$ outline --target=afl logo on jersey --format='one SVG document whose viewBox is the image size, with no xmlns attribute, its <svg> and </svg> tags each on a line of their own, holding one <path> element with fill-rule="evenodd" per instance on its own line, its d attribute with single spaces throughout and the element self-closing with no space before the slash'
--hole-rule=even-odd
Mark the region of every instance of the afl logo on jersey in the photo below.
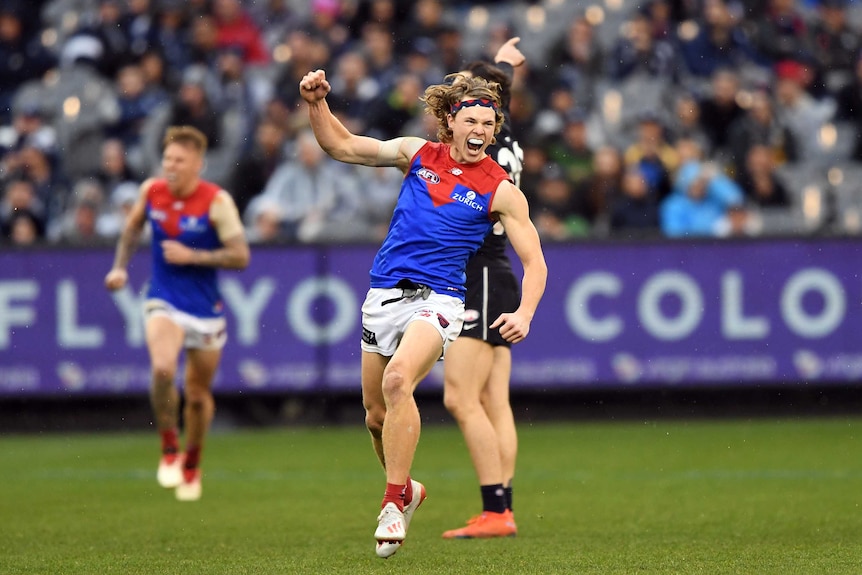
<svg viewBox="0 0 862 575">
<path fill-rule="evenodd" d="M 428 168 L 423 167 L 416 172 L 418 176 L 433 184 L 437 184 L 440 182 L 440 178 L 435 172 Z"/>
</svg>

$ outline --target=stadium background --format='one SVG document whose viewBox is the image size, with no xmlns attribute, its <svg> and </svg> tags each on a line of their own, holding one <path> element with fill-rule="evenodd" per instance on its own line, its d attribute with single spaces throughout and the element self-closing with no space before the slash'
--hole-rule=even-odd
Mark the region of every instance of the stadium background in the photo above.
<svg viewBox="0 0 862 575">
<path fill-rule="evenodd" d="M 749 43 L 739 49 L 737 102 L 744 111 L 757 90 L 773 93 L 778 83 L 805 70 L 810 113 L 806 144 L 783 156 L 773 171 L 789 195 L 784 205 L 762 205 L 751 195 L 744 205 L 745 224 L 719 238 L 665 239 L 660 229 L 610 229 L 607 210 L 594 213 L 582 206 L 562 215 L 544 203 L 539 218 L 559 219 L 565 233 L 548 224 L 545 240 L 550 260 L 550 287 L 530 340 L 515 352 L 514 402 L 520 419 L 858 413 L 862 350 L 857 337 L 862 287 L 857 270 L 862 192 L 858 189 L 857 118 L 834 106 L 856 83 L 857 50 L 849 65 L 823 61 L 808 41 L 828 10 L 840 9 L 849 25 L 849 45 L 858 49 L 862 11 L 855 2 L 792 3 L 792 17 L 769 12 L 782 2 L 545 2 L 419 2 L 439 7 L 441 22 L 423 31 L 407 3 L 393 3 L 396 58 L 377 75 L 377 96 L 366 101 L 368 117 L 393 118 L 396 110 L 374 117 L 375 103 L 392 98 L 403 75 L 437 79 L 464 60 L 488 55 L 502 38 L 518 34 L 530 70 L 517 78 L 513 118 L 525 149 L 550 151 L 570 123 L 584 127 L 590 151 L 612 146 L 623 156 L 636 144 L 639 125 L 657 120 L 678 139 L 697 139 L 680 125 L 674 106 L 686 94 L 710 102 L 713 74 L 723 66 L 700 68 L 686 60 L 710 7 L 721 6 L 731 18 L 731 28 Z M 2 130 L 4 189 L 32 164 L 17 154 L 40 151 L 54 168 L 54 184 L 39 189 L 41 237 L 34 245 L 17 245 L 10 234 L 0 253 L 0 425 L 4 430 L 141 429 L 149 420 L 146 392 L 146 356 L 124 311 L 135 296 L 130 291 L 113 300 L 101 288 L 125 185 L 152 171 L 159 131 L 177 110 L 170 96 L 152 108 L 127 106 L 118 87 L 123 61 L 111 61 L 111 39 L 124 46 L 131 61 L 152 51 L 134 44 L 164 37 L 139 34 L 145 16 L 158 21 L 178 6 L 175 2 L 52 1 L 4 2 L 0 10 L 24 24 L 28 65 L 3 75 L 2 95 L 8 108 Z M 231 341 L 218 388 L 218 426 L 360 420 L 356 385 L 356 316 L 349 316 L 377 242 L 371 224 L 347 238 L 286 224 L 272 241 L 263 241 L 251 211 L 246 211 L 256 262 L 249 274 L 224 274 L 237 302 L 249 293 L 261 296 L 257 317 L 230 309 Z M 206 87 L 219 103 L 217 140 L 205 175 L 229 187 L 237 181 L 231 170 L 253 147 L 255 127 L 280 116 L 285 132 L 283 164 L 290 164 L 301 130 L 291 67 L 313 64 L 336 70 L 339 58 L 367 40 L 360 31 L 374 3 L 333 1 L 238 3 L 257 24 L 267 50 L 256 63 L 248 50 L 229 42 L 217 51 L 242 57 L 241 96 L 223 86 Z M 625 71 L 607 63 L 625 52 L 637 19 L 652 18 L 656 4 L 667 7 L 670 25 L 647 53 Z M 575 23 L 588 23 L 605 63 L 592 72 L 558 50 Z M 165 89 L 181 91 L 186 84 L 205 85 L 223 78 L 193 59 L 181 65 L 167 58 Z M 124 141 L 129 174 L 121 180 L 97 177 L 104 142 L 111 139 Z M 448 421 L 439 400 L 439 378 L 433 375 L 421 388 L 423 416 L 430 421 Z M 733 149 L 701 133 L 704 157 L 732 172 L 739 166 Z M 398 126 L 364 125 L 371 132 L 423 130 L 409 113 Z M 774 20 L 784 42 L 764 42 L 765 31 L 755 24 Z M 147 257 L 143 248 L 132 268 L 136 287 L 144 281 Z M 553 162 L 573 172 L 585 167 L 561 151 Z M 95 233 L 85 236 L 76 216 L 90 209 Z M 188 2 L 185 8 L 200 16 L 216 12 L 209 2 Z M 130 131 L 117 119 L 130 107 L 138 114 Z M 4 195 L 4 225 L 19 210 Z M 15 121 L 24 118 L 40 122 L 33 132 L 22 131 Z M 344 102 L 344 117 L 361 125 L 361 114 Z M 548 178 L 547 159 L 532 181 L 539 188 Z M 322 45 L 330 50 L 316 61 L 296 49 L 304 47 L 314 54 Z M 112 6 L 121 16 L 116 26 L 102 26 Z M 783 115 L 792 138 L 792 106 Z M 428 60 L 423 77 L 413 57 Z"/>
</svg>

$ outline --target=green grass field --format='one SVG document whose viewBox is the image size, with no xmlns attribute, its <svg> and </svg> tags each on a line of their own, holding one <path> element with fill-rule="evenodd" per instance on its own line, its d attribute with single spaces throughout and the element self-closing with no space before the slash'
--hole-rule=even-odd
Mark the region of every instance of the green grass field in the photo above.
<svg viewBox="0 0 862 575">
<path fill-rule="evenodd" d="M 515 511 L 520 533 L 514 540 L 446 541 L 441 531 L 458 526 L 480 509 L 478 489 L 458 428 L 446 425 L 424 427 L 413 475 L 428 485 L 429 497 L 414 519 L 405 547 L 388 561 L 375 557 L 373 534 L 384 482 L 363 427 L 217 431 L 212 435 L 204 459 L 204 497 L 199 503 L 178 503 L 154 482 L 157 440 L 154 433 L 0 437 L 0 574 L 326 574 L 330 573 L 469 574 L 854 574 L 862 573 L 862 419 L 805 419 L 689 422 L 524 424 L 520 428 L 521 450 L 515 488 Z"/>
</svg>

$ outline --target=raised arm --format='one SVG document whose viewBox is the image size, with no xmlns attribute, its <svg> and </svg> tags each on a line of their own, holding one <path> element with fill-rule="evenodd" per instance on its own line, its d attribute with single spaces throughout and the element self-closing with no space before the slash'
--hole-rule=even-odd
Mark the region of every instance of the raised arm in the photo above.
<svg viewBox="0 0 862 575">
<path fill-rule="evenodd" d="M 514 68 L 524 64 L 526 59 L 524 55 L 517 47 L 517 45 L 520 41 L 520 37 L 513 37 L 508 40 L 500 47 L 495 55 L 494 60 L 496 64 L 504 63 L 509 65 Z"/>
<path fill-rule="evenodd" d="M 372 166 L 394 166 L 406 172 L 412 158 L 425 142 L 422 138 L 405 137 L 384 141 L 365 136 L 353 135 L 332 113 L 325 99 L 331 88 L 323 70 L 316 70 L 305 75 L 300 83 L 300 94 L 308 104 L 309 118 L 312 129 L 321 148 L 334 158 L 342 162 Z"/>
<path fill-rule="evenodd" d="M 530 324 L 544 292 L 547 279 L 547 268 L 538 234 L 529 217 L 529 209 L 526 199 L 521 191 L 509 181 L 503 181 L 498 188 L 491 209 L 499 216 L 510 242 L 521 262 L 524 270 L 522 281 L 522 292 L 520 305 L 515 312 L 501 314 L 490 327 L 495 328 L 499 327 L 502 337 L 513 344 L 524 339 L 529 332 Z"/>
</svg>

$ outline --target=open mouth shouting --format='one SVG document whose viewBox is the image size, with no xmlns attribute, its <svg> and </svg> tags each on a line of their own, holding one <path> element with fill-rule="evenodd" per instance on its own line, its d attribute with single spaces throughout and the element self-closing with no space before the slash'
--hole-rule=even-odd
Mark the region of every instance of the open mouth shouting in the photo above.
<svg viewBox="0 0 862 575">
<path fill-rule="evenodd" d="M 478 138 L 469 138 L 467 141 L 467 146 L 470 151 L 477 152 L 483 147 L 484 141 Z"/>
</svg>

